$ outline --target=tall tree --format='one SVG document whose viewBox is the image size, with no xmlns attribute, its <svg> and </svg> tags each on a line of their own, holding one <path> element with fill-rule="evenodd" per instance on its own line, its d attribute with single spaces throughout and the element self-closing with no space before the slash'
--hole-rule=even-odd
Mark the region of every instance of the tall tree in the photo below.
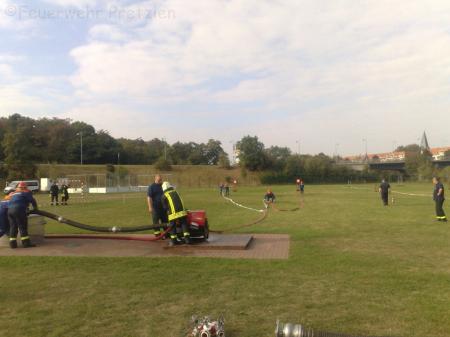
<svg viewBox="0 0 450 337">
<path fill-rule="evenodd" d="M 245 136 L 237 143 L 237 147 L 239 151 L 239 157 L 240 165 L 249 170 L 252 171 L 260 170 L 266 168 L 268 160 L 265 152 L 265 148 L 263 143 L 259 141 L 258 136 Z"/>
<path fill-rule="evenodd" d="M 205 146 L 205 153 L 206 163 L 210 165 L 216 165 L 219 161 L 220 156 L 225 153 L 221 145 L 221 142 L 217 140 L 211 139 L 210 138 L 208 142 Z"/>
<path fill-rule="evenodd" d="M 39 152 L 35 146 L 34 131 L 35 126 L 30 118 L 23 118 L 17 115 L 10 116 L 9 126 L 5 134 L 2 144 L 4 151 L 6 168 L 8 172 L 8 179 L 18 179 L 33 178 L 36 171 L 35 163 L 39 158 Z"/>
</svg>

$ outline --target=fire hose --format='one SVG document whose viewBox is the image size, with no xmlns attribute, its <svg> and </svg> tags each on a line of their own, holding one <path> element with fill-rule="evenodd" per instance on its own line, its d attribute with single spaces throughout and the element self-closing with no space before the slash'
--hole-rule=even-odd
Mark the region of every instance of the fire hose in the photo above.
<svg viewBox="0 0 450 337">
<path fill-rule="evenodd" d="M 277 207 L 274 202 L 271 202 L 267 204 L 269 208 L 269 204 L 270 206 L 270 207 L 274 209 L 275 211 L 284 212 L 290 212 L 297 211 L 301 208 L 300 207 L 296 207 L 291 209 L 282 209 Z"/>
<path fill-rule="evenodd" d="M 268 215 L 267 209 L 266 211 L 265 209 L 262 213 L 261 217 L 249 223 L 233 227 L 223 230 L 210 230 L 210 233 L 215 233 L 220 234 L 229 232 L 240 229 L 252 226 L 257 224 L 265 220 Z"/>
<path fill-rule="evenodd" d="M 275 332 L 275 337 L 363 337 L 363 336 L 349 335 L 350 334 L 335 333 L 315 330 L 303 327 L 302 325 L 288 323 L 284 324 L 277 321 L 277 324 Z M 369 336 L 365 336 L 364 337 L 371 337 Z"/>
<path fill-rule="evenodd" d="M 115 226 L 111 227 L 106 227 L 94 226 L 83 224 L 43 210 L 34 210 L 29 213 L 32 214 L 37 214 L 77 228 L 95 232 L 110 233 L 131 233 L 157 229 L 164 228 L 164 232 L 160 235 L 152 238 L 145 238 L 121 236 L 104 236 L 98 235 L 94 236 L 84 235 L 78 235 L 74 236 L 70 235 L 53 235 L 47 237 L 49 238 L 68 238 L 91 239 L 105 239 L 126 240 L 149 241 L 155 241 L 164 237 L 171 229 L 171 225 L 165 224 L 156 226 L 154 225 L 149 225 L 130 227 L 119 227 Z"/>
</svg>

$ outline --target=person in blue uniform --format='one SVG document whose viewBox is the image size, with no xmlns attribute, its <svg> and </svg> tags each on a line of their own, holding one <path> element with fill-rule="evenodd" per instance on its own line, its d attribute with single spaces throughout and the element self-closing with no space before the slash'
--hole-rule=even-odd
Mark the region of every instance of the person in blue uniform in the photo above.
<svg viewBox="0 0 450 337">
<path fill-rule="evenodd" d="M 8 209 L 10 200 L 10 196 L 8 194 L 3 201 L 0 202 L 0 236 L 1 238 L 4 234 L 9 235 L 10 228 L 9 224 L 8 213 Z"/>
<path fill-rule="evenodd" d="M 446 214 L 445 213 L 443 209 L 443 205 L 445 200 L 445 191 L 444 186 L 441 182 L 439 177 L 433 177 L 434 190 L 433 193 L 433 199 L 435 202 L 436 219 L 443 222 L 447 222 Z"/>
<path fill-rule="evenodd" d="M 59 195 L 59 188 L 55 181 L 53 182 L 50 188 L 51 203 L 52 207 L 55 203 L 57 207 L 59 204 L 59 199 L 58 201 Z"/>
<path fill-rule="evenodd" d="M 148 187 L 147 196 L 148 209 L 152 216 L 152 220 L 154 225 L 161 225 L 160 229 L 155 229 L 154 234 L 156 236 L 160 236 L 163 231 L 163 225 L 167 224 L 168 220 L 166 211 L 164 209 L 162 201 L 163 194 L 162 183 L 162 178 L 159 174 L 155 176 L 154 183 Z"/>
<path fill-rule="evenodd" d="M 269 188 L 266 193 L 264 197 L 264 202 L 267 208 L 269 204 L 275 203 L 275 199 L 276 199 L 275 195 L 270 188 Z"/>
<path fill-rule="evenodd" d="M 28 225 L 27 210 L 30 204 L 32 205 L 35 211 L 37 208 L 37 203 L 33 196 L 31 191 L 29 191 L 25 182 L 20 182 L 17 187 L 16 191 L 10 194 L 10 200 L 8 208 L 8 215 L 10 226 L 9 244 L 12 249 L 17 248 L 17 235 L 20 230 L 22 245 L 25 248 L 33 247 L 36 246 L 32 244 L 28 235 Z"/>
<path fill-rule="evenodd" d="M 300 183 L 299 186 L 301 194 L 305 193 L 304 192 L 305 185 L 303 179 L 300 179 Z"/>
<path fill-rule="evenodd" d="M 379 187 L 379 192 L 384 205 L 384 206 L 388 206 L 389 200 L 389 191 L 391 187 L 389 183 L 384 179 L 383 179 Z"/>
</svg>

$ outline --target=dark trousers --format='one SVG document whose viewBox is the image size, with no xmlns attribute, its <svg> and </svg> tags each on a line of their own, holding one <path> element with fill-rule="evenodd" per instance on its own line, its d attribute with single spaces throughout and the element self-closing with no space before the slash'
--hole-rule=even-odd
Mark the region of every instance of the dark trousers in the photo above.
<svg viewBox="0 0 450 337">
<path fill-rule="evenodd" d="M 26 209 L 16 208 L 11 208 L 8 210 L 8 214 L 10 226 L 10 239 L 18 238 L 17 237 L 19 230 L 22 240 L 29 238 L 28 237 L 28 221 L 26 211 Z"/>
<path fill-rule="evenodd" d="M 51 198 L 51 205 L 52 203 L 52 206 L 55 201 L 58 206 L 59 201 L 58 199 L 58 195 L 53 195 L 52 193 Z"/>
<path fill-rule="evenodd" d="M 381 197 L 384 205 L 387 206 L 388 204 L 389 194 L 387 193 L 381 193 Z"/>
<path fill-rule="evenodd" d="M 61 200 L 61 204 L 67 205 L 67 202 L 69 198 L 69 195 L 67 194 L 63 194 Z M 56 201 L 58 201 L 57 199 Z"/>
<path fill-rule="evenodd" d="M 178 236 L 178 229 L 180 228 L 182 231 L 183 237 L 188 237 L 190 236 L 189 227 L 187 221 L 187 217 L 185 216 L 180 218 L 170 221 L 171 229 L 170 234 L 172 241 L 176 240 Z"/>
<path fill-rule="evenodd" d="M 9 235 L 10 229 L 8 216 L 6 212 L 4 214 L 0 214 L 0 237 L 1 237 L 6 234 Z"/>
<path fill-rule="evenodd" d="M 443 204 L 445 200 L 443 199 L 437 199 L 436 201 L 435 199 L 436 217 L 439 220 L 445 220 L 446 218 L 446 217 L 445 213 L 443 209 Z"/>
<path fill-rule="evenodd" d="M 159 209 L 154 208 L 152 214 L 152 219 L 153 225 L 156 225 L 161 224 L 161 226 L 159 230 L 157 229 L 155 229 L 155 235 L 159 235 L 164 229 L 162 225 L 168 223 L 167 213 L 162 209 L 157 210 Z"/>
</svg>

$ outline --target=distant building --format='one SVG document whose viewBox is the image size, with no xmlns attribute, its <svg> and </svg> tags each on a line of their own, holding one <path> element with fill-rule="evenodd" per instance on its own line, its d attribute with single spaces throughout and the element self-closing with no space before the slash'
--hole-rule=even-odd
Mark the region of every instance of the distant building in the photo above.
<svg viewBox="0 0 450 337">
<path fill-rule="evenodd" d="M 234 150 L 234 162 L 235 164 L 239 164 L 240 162 L 240 150 L 236 147 Z"/>
<path fill-rule="evenodd" d="M 403 151 L 393 151 L 395 152 L 379 153 L 371 154 L 367 154 L 367 157 L 369 161 L 389 162 L 390 161 L 404 161 L 407 154 Z M 345 162 L 346 161 L 355 162 L 360 162 L 365 160 L 366 156 L 364 155 L 358 155 L 356 156 L 350 156 L 344 157 Z"/>
<path fill-rule="evenodd" d="M 367 160 L 372 161 L 383 162 L 404 161 L 406 157 L 406 151 L 392 151 L 394 152 L 380 153 L 370 154 L 364 155 L 349 156 L 342 158 L 346 161 L 353 162 L 362 162 Z M 445 153 L 450 150 L 450 146 L 446 147 L 442 147 L 430 148 L 427 137 L 426 132 L 424 131 L 421 139 L 420 146 L 420 150 L 422 154 L 426 151 L 431 153 L 434 160 L 441 160 L 445 159 Z"/>
<path fill-rule="evenodd" d="M 404 161 L 406 157 L 405 151 L 394 151 L 394 152 L 367 154 L 368 160 L 370 161 L 387 162 L 400 161 Z M 434 160 L 441 160 L 445 159 L 445 153 L 450 151 L 450 146 L 446 147 L 429 148 L 427 149 L 431 154 Z M 354 156 L 349 156 L 342 158 L 346 161 L 355 162 L 361 162 L 365 161 L 365 155 L 358 155 Z"/>
<path fill-rule="evenodd" d="M 429 150 L 434 160 L 441 160 L 445 159 L 445 153 L 449 151 L 450 151 L 450 146 L 448 147 L 442 147 L 432 148 Z"/>
</svg>

